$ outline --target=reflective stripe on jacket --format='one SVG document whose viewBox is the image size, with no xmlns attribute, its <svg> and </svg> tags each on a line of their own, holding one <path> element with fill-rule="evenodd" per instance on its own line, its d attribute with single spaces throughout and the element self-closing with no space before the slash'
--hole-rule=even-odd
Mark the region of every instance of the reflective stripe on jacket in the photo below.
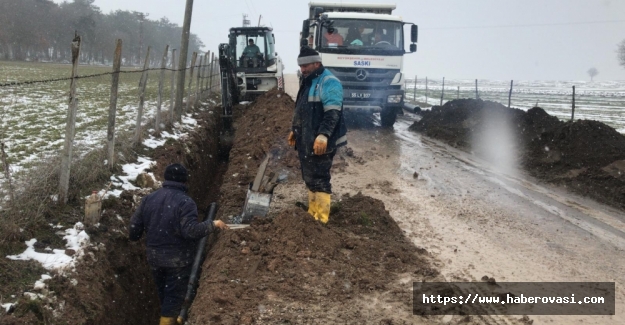
<svg viewBox="0 0 625 325">
<path fill-rule="evenodd" d="M 303 145 L 308 154 L 313 154 L 313 146 L 315 138 L 320 134 L 324 134 L 328 138 L 327 153 L 332 152 L 337 148 L 347 144 L 346 130 L 343 114 L 343 89 L 339 80 L 328 70 L 322 66 L 314 72 L 302 80 L 296 101 L 296 106 L 293 121 L 293 130 L 296 136 L 298 146 Z"/>
</svg>

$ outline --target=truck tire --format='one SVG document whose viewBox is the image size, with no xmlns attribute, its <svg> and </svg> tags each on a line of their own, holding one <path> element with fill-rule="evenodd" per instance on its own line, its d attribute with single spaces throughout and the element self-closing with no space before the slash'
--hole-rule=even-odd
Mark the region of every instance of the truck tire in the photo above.
<svg viewBox="0 0 625 325">
<path fill-rule="evenodd" d="M 382 127 L 387 128 L 392 128 L 396 120 L 397 115 L 394 109 L 385 109 L 380 113 L 381 123 Z"/>
</svg>

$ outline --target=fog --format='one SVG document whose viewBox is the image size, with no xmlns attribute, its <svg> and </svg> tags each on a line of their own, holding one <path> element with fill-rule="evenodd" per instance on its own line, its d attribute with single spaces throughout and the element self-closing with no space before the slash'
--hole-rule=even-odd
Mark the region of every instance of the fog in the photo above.
<svg viewBox="0 0 625 325">
<path fill-rule="evenodd" d="M 509 1 L 489 0 L 456 1 L 450 0 L 397 0 L 385 2 L 397 4 L 394 14 L 404 17 L 404 21 L 413 22 L 419 25 L 418 51 L 406 57 L 404 71 L 410 76 L 456 79 L 534 80 L 590 80 L 587 71 L 594 66 L 599 72 L 594 81 L 625 80 L 625 69 L 617 64 L 616 45 L 625 38 L 625 1 L 607 0 L 513 0 Z M 307 16 L 309 0 L 266 0 L 195 1 L 191 31 L 199 36 L 206 45 L 205 50 L 215 51 L 220 43 L 226 42 L 229 27 L 241 26 L 243 14 L 248 14 L 253 25 L 259 24 L 274 27 L 276 39 L 276 50 L 283 59 L 287 72 L 293 73 L 297 70 L 298 39 L 302 21 Z M 105 13 L 119 9 L 149 13 L 149 19 L 165 18 L 182 25 L 186 0 L 95 0 L 94 4 Z M 362 0 L 349 2 L 382 3 L 382 0 L 369 1 Z"/>
</svg>

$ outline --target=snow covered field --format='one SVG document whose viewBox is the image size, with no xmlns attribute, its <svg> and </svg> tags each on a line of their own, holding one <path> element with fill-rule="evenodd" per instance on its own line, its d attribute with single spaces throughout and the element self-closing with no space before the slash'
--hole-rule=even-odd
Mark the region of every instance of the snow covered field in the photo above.
<svg viewBox="0 0 625 325">
<path fill-rule="evenodd" d="M 13 174 L 30 167 L 31 163 L 46 156 L 59 153 L 63 146 L 68 108 L 70 83 L 68 80 L 0 87 L 0 141 L 4 142 L 9 164 Z M 111 89 L 111 74 L 77 80 L 78 111 L 76 121 L 76 133 L 74 145 L 78 152 L 103 146 L 106 142 L 108 114 Z M 71 65 L 19 62 L 0 62 L 0 83 L 67 78 L 71 73 Z M 120 73 L 116 118 L 116 130 L 134 130 L 139 103 L 138 88 L 141 73 Z M 149 71 L 142 124 L 155 116 L 157 105 L 159 71 Z M 79 66 L 78 75 L 91 75 L 111 72 L 112 67 L 88 66 Z M 171 72 L 166 72 L 163 93 L 162 111 L 168 111 L 170 103 L 170 84 Z M 195 78 L 192 92 L 195 92 Z M 121 69 L 129 72 L 134 70 L 130 69 Z M 0 185 L 4 176 L 0 175 Z"/>
<path fill-rule="evenodd" d="M 575 119 L 590 119 L 600 121 L 613 127 L 621 133 L 625 133 L 625 81 L 532 81 L 514 80 L 511 107 L 527 110 L 537 105 L 549 113 L 563 120 L 571 119 L 572 95 L 572 86 L 576 86 L 575 111 Z M 495 101 L 507 105 L 510 86 L 510 81 L 500 80 L 478 80 L 479 95 L 482 99 Z M 444 102 L 458 98 L 458 86 L 461 98 L 475 98 L 475 80 L 446 80 Z M 428 79 L 428 97 L 427 102 L 432 105 L 439 105 L 440 101 L 442 85 L 442 79 Z M 420 102 L 426 102 L 425 79 L 418 79 L 416 100 Z M 406 95 L 408 99 L 413 99 L 414 93 L 414 78 L 406 83 Z"/>
</svg>

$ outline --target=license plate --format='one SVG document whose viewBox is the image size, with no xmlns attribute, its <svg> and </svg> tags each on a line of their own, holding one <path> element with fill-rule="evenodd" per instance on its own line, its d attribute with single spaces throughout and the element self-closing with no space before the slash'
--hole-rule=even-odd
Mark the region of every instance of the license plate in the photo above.
<svg viewBox="0 0 625 325">
<path fill-rule="evenodd" d="M 369 98 L 371 97 L 371 93 L 351 93 L 351 98 Z"/>
</svg>

